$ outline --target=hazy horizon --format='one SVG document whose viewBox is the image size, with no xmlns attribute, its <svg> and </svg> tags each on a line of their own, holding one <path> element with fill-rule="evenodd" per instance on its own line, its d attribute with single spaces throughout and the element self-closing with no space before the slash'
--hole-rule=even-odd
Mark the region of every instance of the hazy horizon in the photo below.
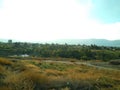
<svg viewBox="0 0 120 90">
<path fill-rule="evenodd" d="M 1 29 L 0 35 L 0 39 L 10 39 L 24 41 L 48 41 L 60 39 L 99 39 L 116 40 L 120 40 L 120 17 L 119 15 L 120 7 L 119 5 L 120 1 L 116 0 L 33 0 L 0 0 L 0 31 Z"/>
</svg>

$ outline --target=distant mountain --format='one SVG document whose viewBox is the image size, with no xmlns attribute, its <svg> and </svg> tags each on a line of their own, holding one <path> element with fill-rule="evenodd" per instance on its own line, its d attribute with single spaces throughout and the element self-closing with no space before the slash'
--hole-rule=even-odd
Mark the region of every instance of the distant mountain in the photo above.
<svg viewBox="0 0 120 90">
<path fill-rule="evenodd" d="M 113 40 L 99 39 L 57 39 L 59 40 L 46 41 L 47 42 L 43 41 L 39 42 L 41 41 L 23 41 L 23 42 L 28 42 L 37 43 L 52 43 L 65 44 L 65 43 L 68 44 L 74 45 L 72 44 L 78 45 L 76 44 L 84 45 L 82 44 L 89 45 L 94 44 L 100 46 L 107 46 L 120 47 L 120 40 Z M 8 42 L 8 39 L 0 39 L 0 42 Z M 18 40 L 11 40 L 14 42 L 22 42 Z"/>
<path fill-rule="evenodd" d="M 84 45 L 82 44 L 89 45 L 94 44 L 100 46 L 111 46 L 120 47 L 120 40 L 113 40 L 99 39 L 63 39 L 59 40 L 52 41 L 49 43 L 54 43 L 63 44 L 67 43 L 68 44 L 79 44 Z"/>
<path fill-rule="evenodd" d="M 9 41 L 7 40 L 12 40 L 12 42 L 21 42 L 19 40 L 7 39 L 0 39 L 0 42 L 4 42 L 7 43 Z"/>
<path fill-rule="evenodd" d="M 0 39 L 0 42 L 8 42 L 8 39 Z"/>
</svg>

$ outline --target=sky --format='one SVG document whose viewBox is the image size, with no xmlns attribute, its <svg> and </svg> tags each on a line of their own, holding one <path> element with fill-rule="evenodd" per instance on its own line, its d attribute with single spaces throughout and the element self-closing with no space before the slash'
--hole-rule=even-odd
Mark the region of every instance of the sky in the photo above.
<svg viewBox="0 0 120 90">
<path fill-rule="evenodd" d="M 0 39 L 12 39 L 26 41 L 46 41 L 60 39 L 106 39 L 111 40 L 120 39 L 120 4 L 119 6 L 120 0 L 0 0 Z"/>
</svg>

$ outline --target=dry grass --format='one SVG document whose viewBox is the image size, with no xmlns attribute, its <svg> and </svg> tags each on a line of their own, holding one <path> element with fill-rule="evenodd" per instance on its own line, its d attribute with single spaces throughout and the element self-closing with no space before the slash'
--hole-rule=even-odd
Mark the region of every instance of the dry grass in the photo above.
<svg viewBox="0 0 120 90">
<path fill-rule="evenodd" d="M 5 58 L 0 58 L 0 64 L 3 65 L 11 65 L 13 63 L 11 61 Z"/>
<path fill-rule="evenodd" d="M 6 72 L 5 71 L 5 67 L 1 65 L 0 66 L 0 73 Z"/>
<path fill-rule="evenodd" d="M 51 76 L 61 76 L 65 75 L 65 72 L 56 70 L 52 69 L 54 70 L 50 69 L 47 69 L 44 71 L 46 75 Z"/>
<path fill-rule="evenodd" d="M 0 87 L 0 90 L 13 90 L 5 86 L 4 87 Z"/>
<path fill-rule="evenodd" d="M 27 81 L 25 77 L 21 77 L 23 76 L 21 74 L 11 73 L 5 78 L 4 82 L 6 83 L 8 89 L 9 88 L 11 90 L 33 90 L 34 86 L 32 81 L 28 80 Z"/>
<path fill-rule="evenodd" d="M 29 71 L 25 71 L 21 73 L 21 77 L 26 79 L 27 80 L 32 81 L 35 88 L 36 89 L 38 90 L 38 88 L 42 88 L 40 90 L 43 88 L 43 89 L 46 88 L 47 88 L 47 86 L 49 82 L 49 81 L 48 77 L 44 74 L 38 73 L 40 72 L 33 71 L 27 70 Z"/>
<path fill-rule="evenodd" d="M 109 70 L 96 68 L 84 65 L 84 64 L 79 65 L 75 64 L 68 64 L 51 62 L 47 62 L 45 63 L 38 60 L 29 61 L 27 60 L 22 61 L 12 62 L 11 61 L 6 59 L 0 58 L 0 73 L 5 72 L 5 77 L 1 82 L 5 83 L 5 85 L 1 86 L 0 85 L 0 90 L 108 90 L 106 89 L 113 90 L 119 90 L 120 88 L 120 71 L 118 70 Z M 13 65 L 7 68 L 6 69 L 6 65 L 11 65 L 11 64 Z M 7 62 L 10 64 L 5 64 Z M 2 65 L 1 63 L 2 61 Z"/>
<path fill-rule="evenodd" d="M 58 88 L 62 87 L 61 88 L 69 86 L 68 87 L 68 88 L 72 88 L 74 90 L 78 90 L 78 88 L 81 89 L 79 88 L 87 87 L 87 89 L 91 88 L 91 89 L 95 86 L 96 90 L 102 88 L 102 89 L 109 88 L 114 88 L 115 86 L 119 87 L 119 83 L 115 84 L 114 83 L 118 82 L 120 79 L 120 71 L 116 70 L 108 70 L 96 68 L 84 65 L 84 64 L 79 65 L 75 64 L 61 64 L 57 65 L 59 64 L 54 62 L 46 63 L 42 62 L 38 62 L 34 61 L 36 62 L 32 64 L 36 66 L 29 65 L 32 67 L 37 69 L 38 71 L 39 67 L 43 72 L 41 73 L 44 74 L 44 75 L 49 78 L 47 78 L 50 85 L 49 86 L 51 87 Z M 64 68 L 63 67 L 65 68 L 63 70 L 59 70 L 60 68 Z M 113 81 L 110 83 L 108 82 Z M 110 81 L 107 80 L 110 79 Z M 69 83 L 69 85 L 66 84 Z M 102 82 L 103 84 L 103 85 L 101 84 Z M 30 62 L 25 62 L 28 63 Z M 105 78 L 103 77 L 106 76 Z M 38 64 L 39 63 L 41 64 Z M 71 67 L 73 68 L 70 68 Z M 99 84 L 96 84 L 97 83 Z"/>
</svg>

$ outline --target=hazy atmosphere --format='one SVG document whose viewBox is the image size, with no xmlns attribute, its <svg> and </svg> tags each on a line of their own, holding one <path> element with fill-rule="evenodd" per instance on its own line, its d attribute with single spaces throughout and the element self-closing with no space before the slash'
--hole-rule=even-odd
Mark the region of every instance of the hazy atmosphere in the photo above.
<svg viewBox="0 0 120 90">
<path fill-rule="evenodd" d="M 0 0 L 0 38 L 5 39 L 11 39 L 27 41 L 43 41 L 59 39 L 87 39 L 91 38 L 102 39 L 106 39 L 111 40 L 120 39 L 120 4 L 119 6 L 120 1 L 118 0 Z"/>
<path fill-rule="evenodd" d="M 120 90 L 120 0 L 0 0 L 0 90 Z"/>
</svg>

